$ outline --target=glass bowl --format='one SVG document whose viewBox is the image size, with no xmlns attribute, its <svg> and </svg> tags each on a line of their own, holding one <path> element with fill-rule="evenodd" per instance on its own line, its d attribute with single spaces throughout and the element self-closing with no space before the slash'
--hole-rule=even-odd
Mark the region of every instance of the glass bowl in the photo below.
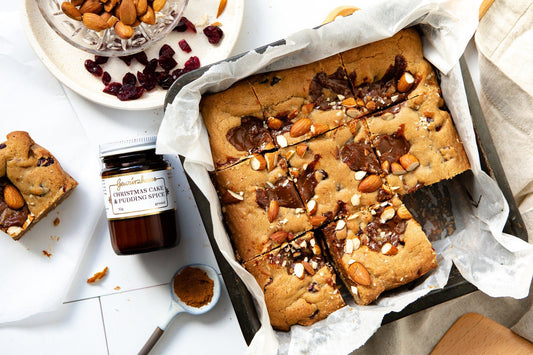
<svg viewBox="0 0 533 355">
<path fill-rule="evenodd" d="M 151 45 L 160 40 L 171 31 L 177 24 L 187 4 L 188 0 L 167 0 L 164 6 L 160 11 L 155 13 L 156 20 L 154 25 L 150 25 L 142 22 L 134 28 L 134 33 L 132 37 L 128 39 L 122 39 L 116 33 L 113 27 L 99 32 L 89 29 L 80 21 L 75 20 L 65 15 L 61 9 L 61 5 L 66 0 L 37 0 L 38 7 L 46 21 L 57 34 L 72 45 L 82 50 L 98 55 L 109 57 L 130 55 L 143 51 Z"/>
</svg>

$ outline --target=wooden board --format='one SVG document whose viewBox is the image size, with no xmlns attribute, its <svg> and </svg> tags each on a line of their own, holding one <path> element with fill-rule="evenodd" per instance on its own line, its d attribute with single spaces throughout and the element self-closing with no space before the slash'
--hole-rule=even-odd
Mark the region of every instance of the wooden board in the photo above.
<svg viewBox="0 0 533 355">
<path fill-rule="evenodd" d="M 511 330 L 477 313 L 468 313 L 459 318 L 453 325 L 439 342 L 431 353 L 431 355 L 438 355 L 465 354 L 474 355 L 507 354 L 520 355 L 533 354 L 533 344 L 512 332 Z"/>
</svg>

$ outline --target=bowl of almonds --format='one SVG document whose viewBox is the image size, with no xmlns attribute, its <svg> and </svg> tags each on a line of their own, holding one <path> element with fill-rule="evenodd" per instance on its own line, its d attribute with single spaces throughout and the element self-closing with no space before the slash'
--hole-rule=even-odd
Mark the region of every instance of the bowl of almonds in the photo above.
<svg viewBox="0 0 533 355">
<path fill-rule="evenodd" d="M 130 55 L 143 51 L 152 44 L 160 40 L 176 26 L 189 0 L 37 0 L 38 6 L 46 21 L 58 35 L 75 47 L 94 54 L 108 57 Z"/>
</svg>

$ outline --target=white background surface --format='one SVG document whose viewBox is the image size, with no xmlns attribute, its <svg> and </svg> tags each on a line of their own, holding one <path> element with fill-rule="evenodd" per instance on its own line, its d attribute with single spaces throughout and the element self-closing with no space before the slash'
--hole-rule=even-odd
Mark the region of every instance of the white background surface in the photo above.
<svg viewBox="0 0 533 355">
<path fill-rule="evenodd" d="M 134 256 L 116 256 L 111 248 L 103 211 L 76 275 L 64 304 L 56 311 L 35 316 L 19 322 L 0 326 L 0 353 L 11 354 L 133 354 L 140 349 L 168 308 L 169 296 L 168 281 L 181 265 L 198 262 L 216 265 L 200 218 L 179 164 L 175 164 L 174 171 L 182 241 L 179 246 L 169 250 Z M 246 346 L 225 288 L 218 304 L 210 313 L 201 316 L 179 315 L 169 327 L 154 349 L 153 354 L 198 353 L 243 353 Z M 307 1 L 256 0 L 246 1 L 242 28 L 232 56 L 282 38 L 295 31 L 319 25 L 330 10 L 349 1 Z M 98 155 L 98 144 L 128 138 L 156 134 L 163 114 L 162 109 L 136 112 L 106 108 L 90 102 L 65 88 L 65 93 L 89 138 L 95 160 Z M 103 281 L 95 285 L 86 285 L 86 279 L 105 267 L 109 267 L 109 273 Z M 3 11 L 17 11 L 17 2 L 7 2 Z M 80 53 L 80 66 L 85 55 Z M 13 95 L 24 95 L 21 91 Z M 96 178 L 100 172 L 94 171 Z"/>
</svg>

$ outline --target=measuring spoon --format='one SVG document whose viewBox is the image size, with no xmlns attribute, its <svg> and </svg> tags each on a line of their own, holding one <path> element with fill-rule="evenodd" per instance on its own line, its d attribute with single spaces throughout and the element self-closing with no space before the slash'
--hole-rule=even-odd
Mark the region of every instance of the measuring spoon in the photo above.
<svg viewBox="0 0 533 355">
<path fill-rule="evenodd" d="M 218 301 L 220 294 L 220 282 L 217 272 L 210 266 L 203 264 L 192 264 L 181 267 L 174 275 L 170 283 L 171 302 L 167 314 L 160 322 L 152 334 L 139 353 L 139 355 L 147 355 L 157 342 L 174 317 L 180 313 L 184 312 L 195 315 L 202 314 L 212 309 Z M 186 267 L 198 268 L 206 272 L 207 276 L 213 281 L 213 296 L 210 302 L 200 307 L 189 306 L 179 298 L 174 291 L 174 282 L 176 275 L 180 274 Z"/>
</svg>

